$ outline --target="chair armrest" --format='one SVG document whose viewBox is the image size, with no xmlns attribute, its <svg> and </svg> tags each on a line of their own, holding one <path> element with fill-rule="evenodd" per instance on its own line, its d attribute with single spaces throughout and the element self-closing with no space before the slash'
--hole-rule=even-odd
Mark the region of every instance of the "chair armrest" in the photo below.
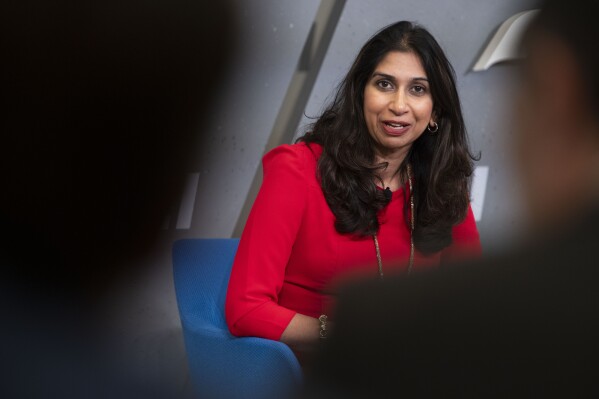
<svg viewBox="0 0 599 399">
<path fill-rule="evenodd" d="M 193 380 L 201 397 L 214 397 L 275 398 L 289 397 L 301 384 L 303 378 L 301 368 L 297 359 L 289 347 L 283 343 L 266 339 L 254 337 L 234 337 L 229 332 L 212 328 L 184 328 L 185 343 L 187 350 L 190 371 L 194 376 Z M 215 375 L 223 377 L 215 378 Z"/>
</svg>

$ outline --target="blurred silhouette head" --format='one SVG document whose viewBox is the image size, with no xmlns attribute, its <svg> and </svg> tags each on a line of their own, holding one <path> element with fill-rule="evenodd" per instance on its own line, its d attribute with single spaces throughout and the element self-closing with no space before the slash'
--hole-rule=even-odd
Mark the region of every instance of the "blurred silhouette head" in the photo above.
<svg viewBox="0 0 599 399">
<path fill-rule="evenodd" d="M 1 250 L 7 264 L 18 265 L 13 272 L 48 285 L 58 281 L 61 286 L 79 286 L 82 291 L 109 278 L 124 261 L 141 254 L 151 246 L 185 175 L 188 157 L 195 146 L 200 145 L 201 124 L 211 103 L 214 85 L 223 74 L 234 35 L 228 3 L 187 0 L 139 0 L 55 1 L 26 0 L 17 2 L 5 2 L 0 6 L 1 100 L 0 128 L 2 135 L 0 218 L 4 237 Z"/>
<path fill-rule="evenodd" d="M 523 184 L 533 225 L 537 230 L 574 220 L 598 205 L 599 194 L 599 53 L 591 46 L 599 41 L 599 25 L 596 19 L 599 14 L 599 3 L 589 0 L 566 1 L 550 0 L 545 2 L 540 12 L 526 34 L 523 44 L 528 56 L 524 64 L 519 87 L 520 94 L 517 108 L 518 130 L 515 143 L 518 171 Z"/>
</svg>

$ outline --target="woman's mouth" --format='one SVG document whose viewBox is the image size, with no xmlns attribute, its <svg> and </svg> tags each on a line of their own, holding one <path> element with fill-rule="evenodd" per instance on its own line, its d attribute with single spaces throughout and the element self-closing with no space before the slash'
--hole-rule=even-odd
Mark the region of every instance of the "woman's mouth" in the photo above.
<svg viewBox="0 0 599 399">
<path fill-rule="evenodd" d="M 408 131 L 409 127 L 412 126 L 408 123 L 399 121 L 383 121 L 382 124 L 383 128 L 387 134 L 395 136 L 403 135 L 404 133 Z"/>
</svg>

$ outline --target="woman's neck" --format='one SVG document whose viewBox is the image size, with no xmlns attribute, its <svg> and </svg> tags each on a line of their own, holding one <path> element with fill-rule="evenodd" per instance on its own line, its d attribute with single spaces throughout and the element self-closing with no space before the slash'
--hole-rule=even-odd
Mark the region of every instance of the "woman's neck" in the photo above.
<svg viewBox="0 0 599 399">
<path fill-rule="evenodd" d="M 400 168 L 407 155 L 409 149 L 400 149 L 402 150 L 390 151 L 381 151 L 375 150 L 375 165 L 386 163 L 389 165 L 384 169 L 380 170 L 376 173 L 383 180 L 383 188 L 389 187 L 392 192 L 400 188 L 402 184 L 400 172 L 399 174 Z M 379 185 L 380 181 L 376 181 L 377 185 Z"/>
</svg>

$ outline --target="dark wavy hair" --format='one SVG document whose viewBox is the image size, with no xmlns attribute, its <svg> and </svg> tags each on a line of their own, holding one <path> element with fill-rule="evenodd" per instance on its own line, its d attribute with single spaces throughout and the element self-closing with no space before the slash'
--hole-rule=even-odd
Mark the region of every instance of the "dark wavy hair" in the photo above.
<svg viewBox="0 0 599 399">
<path fill-rule="evenodd" d="M 338 87 L 335 97 L 316 121 L 298 141 L 308 143 L 317 143 L 323 146 L 323 152 L 318 163 L 318 174 L 327 203 L 336 217 L 335 228 L 339 233 L 365 236 L 375 234 L 379 230 L 378 212 L 389 203 L 382 191 L 376 188 L 377 172 L 387 167 L 387 163 L 375 165 L 374 143 L 368 131 L 363 114 L 364 94 L 365 87 L 379 62 L 391 51 L 414 52 L 419 58 L 428 77 L 433 103 L 433 113 L 439 126 L 438 132 L 434 134 L 426 130 L 413 144 L 400 169 L 403 179 L 407 177 L 407 163 L 412 164 L 414 179 L 415 219 L 414 242 L 417 249 L 426 254 L 438 252 L 452 243 L 452 227 L 464 219 L 468 210 L 470 183 L 475 158 L 469 150 L 465 126 L 455 82 L 455 72 L 436 40 L 425 28 L 406 21 L 401 21 L 385 27 L 373 36 L 361 49 L 349 71 Z M 403 213 L 408 214 L 407 197 Z"/>
</svg>

